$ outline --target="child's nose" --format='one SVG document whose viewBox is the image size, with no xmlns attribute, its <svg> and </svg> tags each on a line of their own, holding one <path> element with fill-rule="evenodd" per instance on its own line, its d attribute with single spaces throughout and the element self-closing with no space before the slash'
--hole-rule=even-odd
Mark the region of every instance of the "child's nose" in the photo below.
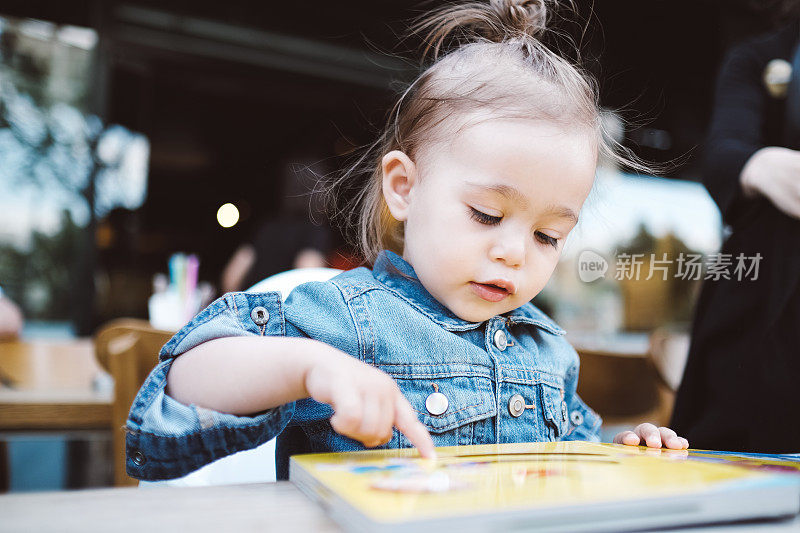
<svg viewBox="0 0 800 533">
<path fill-rule="evenodd" d="M 523 265 L 525 256 L 525 248 L 526 246 L 525 239 L 518 235 L 511 235 L 505 234 L 502 239 L 494 244 L 491 251 L 491 258 L 496 261 L 501 261 L 512 267 L 519 267 Z"/>
</svg>

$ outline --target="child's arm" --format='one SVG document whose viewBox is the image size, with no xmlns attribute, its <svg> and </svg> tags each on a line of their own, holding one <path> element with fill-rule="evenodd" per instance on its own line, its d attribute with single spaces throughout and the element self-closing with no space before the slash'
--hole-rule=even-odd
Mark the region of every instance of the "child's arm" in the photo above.
<svg viewBox="0 0 800 533">
<path fill-rule="evenodd" d="M 308 396 L 304 386 L 304 378 L 314 354 L 324 350 L 326 345 L 310 339 L 278 337 L 227 337 L 207 341 L 189 350 L 174 360 L 167 377 L 166 393 L 176 400 L 186 405 L 192 404 L 225 413 L 237 415 L 249 415 Z"/>
<path fill-rule="evenodd" d="M 390 376 L 322 342 L 310 338 L 264 337 L 230 337 L 211 340 L 194 347 L 175 359 L 167 377 L 166 393 L 179 402 L 237 415 L 250 415 L 300 399 L 309 397 L 332 406 L 335 412 L 330 424 L 338 432 L 372 447 L 388 442 L 392 436 L 392 428 L 397 427 L 420 452 L 423 457 L 435 456 L 431 438 Z"/>
</svg>

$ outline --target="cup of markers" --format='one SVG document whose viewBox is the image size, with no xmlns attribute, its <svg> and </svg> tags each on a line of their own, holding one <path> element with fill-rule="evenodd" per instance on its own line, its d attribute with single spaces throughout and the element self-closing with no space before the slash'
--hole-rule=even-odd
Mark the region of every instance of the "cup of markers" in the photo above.
<svg viewBox="0 0 800 533">
<path fill-rule="evenodd" d="M 207 283 L 198 283 L 199 260 L 196 255 L 188 255 L 181 253 L 175 253 L 168 260 L 169 278 L 163 274 L 157 274 L 154 279 L 154 291 L 148 302 L 149 318 L 151 325 L 156 328 L 165 330 L 176 331 L 189 321 L 202 307 L 208 301 L 212 291 L 211 286 Z"/>
</svg>

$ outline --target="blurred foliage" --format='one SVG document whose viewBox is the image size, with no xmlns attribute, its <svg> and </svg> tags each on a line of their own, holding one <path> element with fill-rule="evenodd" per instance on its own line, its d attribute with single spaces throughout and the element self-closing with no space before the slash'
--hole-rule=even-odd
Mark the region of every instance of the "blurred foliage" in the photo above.
<svg viewBox="0 0 800 533">
<path fill-rule="evenodd" d="M 660 325 L 691 322 L 701 281 L 680 276 L 678 259 L 683 253 L 683 257 L 694 255 L 702 256 L 702 254 L 690 248 L 678 237 L 671 232 L 662 237 L 657 237 L 650 233 L 644 224 L 640 224 L 637 232 L 633 238 L 623 245 L 619 247 L 616 253 L 617 257 L 622 254 L 641 254 L 644 261 L 641 270 L 641 278 L 630 285 L 629 289 L 635 291 L 636 284 L 657 283 L 667 284 L 663 291 L 665 300 L 661 301 L 652 300 L 651 305 L 666 305 L 666 309 L 659 309 L 657 314 L 654 310 L 653 315 L 663 316 L 666 322 Z M 658 273 L 650 280 L 646 280 L 651 259 L 661 261 L 665 258 L 669 261 L 666 281 Z"/>
<path fill-rule="evenodd" d="M 649 232 L 646 226 L 640 223 L 636 234 L 632 239 L 618 249 L 618 254 L 647 254 L 654 253 L 656 250 L 657 238 Z"/>
<path fill-rule="evenodd" d="M 61 224 L 59 230 L 50 235 L 37 231 L 32 234 L 32 244 L 29 251 L 22 251 L 12 246 L 0 244 L 0 278 L 3 282 L 3 291 L 22 308 L 26 317 L 46 320 L 63 319 L 69 315 L 70 305 L 75 285 L 74 280 L 73 258 L 80 246 L 83 231 L 81 227 L 76 225 L 68 211 L 64 210 L 61 217 Z"/>
<path fill-rule="evenodd" d="M 60 38 L 62 28 L 49 22 L 0 18 L 0 179 L 6 183 L 6 190 L 31 192 L 48 200 L 44 205 L 56 203 L 64 208 L 58 230 L 46 234 L 31 227 L 29 244 L 24 251 L 0 242 L 0 282 L 9 295 L 21 305 L 27 317 L 41 319 L 71 319 L 81 335 L 91 330 L 95 294 L 94 281 L 96 264 L 95 235 L 96 220 L 118 205 L 136 209 L 145 198 L 149 143 L 145 137 L 116 125 L 107 125 L 97 116 L 86 112 L 94 53 L 93 45 L 83 48 Z"/>
</svg>

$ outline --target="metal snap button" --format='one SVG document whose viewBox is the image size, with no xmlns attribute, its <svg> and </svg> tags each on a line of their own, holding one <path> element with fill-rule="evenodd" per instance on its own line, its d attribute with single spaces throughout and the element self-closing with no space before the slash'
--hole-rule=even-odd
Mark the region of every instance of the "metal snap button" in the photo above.
<svg viewBox="0 0 800 533">
<path fill-rule="evenodd" d="M 494 334 L 494 341 L 495 345 L 500 351 L 504 351 L 508 345 L 508 339 L 506 333 L 502 330 L 497 330 Z"/>
<path fill-rule="evenodd" d="M 427 397 L 425 402 L 426 408 L 431 415 L 438 416 L 446 412 L 449 405 L 449 401 L 445 395 L 437 391 L 432 393 Z"/>
<path fill-rule="evenodd" d="M 562 419 L 565 423 L 566 422 L 568 418 L 568 411 L 566 402 L 562 402 L 561 406 L 562 414 Z"/>
<path fill-rule="evenodd" d="M 265 325 L 269 319 L 269 313 L 265 307 L 259 306 L 252 309 L 251 314 L 251 318 L 256 325 L 261 326 Z"/>
<path fill-rule="evenodd" d="M 575 426 L 579 426 L 583 424 L 584 420 L 582 413 L 576 410 L 572 411 L 570 416 L 572 424 Z"/>
<path fill-rule="evenodd" d="M 139 451 L 135 452 L 132 458 L 134 464 L 138 466 L 142 466 L 146 461 L 146 459 L 144 455 Z"/>
<path fill-rule="evenodd" d="M 518 417 L 522 415 L 526 407 L 524 399 L 520 394 L 514 394 L 509 400 L 508 405 L 509 413 L 514 417 Z"/>
</svg>

